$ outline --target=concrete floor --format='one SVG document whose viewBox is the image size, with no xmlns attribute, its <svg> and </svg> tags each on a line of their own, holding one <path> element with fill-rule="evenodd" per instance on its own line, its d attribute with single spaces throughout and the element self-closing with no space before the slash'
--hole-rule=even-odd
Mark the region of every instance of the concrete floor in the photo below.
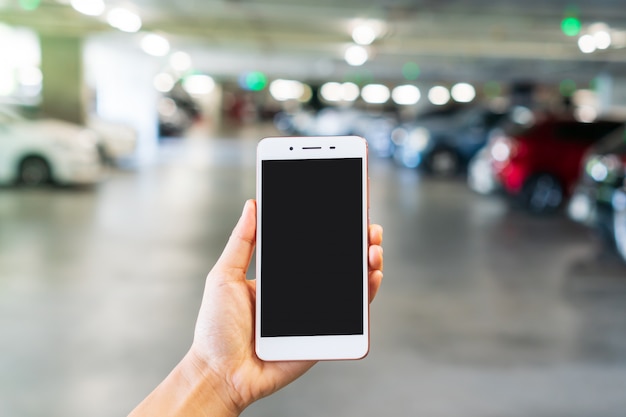
<svg viewBox="0 0 626 417">
<path fill-rule="evenodd" d="M 385 226 L 385 282 L 372 308 L 372 345 L 370 355 L 363 361 L 322 363 L 284 390 L 251 406 L 243 415 L 250 417 L 307 416 L 548 417 L 624 416 L 626 400 L 626 267 L 601 250 L 586 230 L 562 217 L 536 218 L 510 209 L 500 199 L 477 196 L 461 182 L 421 178 L 415 171 L 399 169 L 384 160 L 371 161 L 372 220 Z M 15 417 L 123 416 L 165 376 L 188 348 L 205 277 L 225 242 L 246 198 L 254 197 L 254 145 L 260 134 L 252 131 L 246 139 L 201 140 L 197 138 L 164 145 L 157 163 L 139 170 L 113 171 L 105 182 L 91 189 L 0 189 L 0 415 Z"/>
</svg>

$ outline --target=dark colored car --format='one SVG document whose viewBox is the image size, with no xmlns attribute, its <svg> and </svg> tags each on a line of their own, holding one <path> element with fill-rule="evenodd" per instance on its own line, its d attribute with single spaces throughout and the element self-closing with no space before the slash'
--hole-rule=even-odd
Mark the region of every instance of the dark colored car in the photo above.
<svg viewBox="0 0 626 417">
<path fill-rule="evenodd" d="M 584 123 L 568 118 L 562 118 L 551 116 L 538 121 L 530 127 L 526 128 L 515 127 L 511 129 L 503 129 L 503 133 L 490 144 L 490 152 L 493 158 L 494 171 L 502 188 L 525 208 L 537 213 L 553 211 L 560 207 L 565 199 L 571 194 L 579 175 L 582 159 L 591 146 L 607 135 L 621 127 L 623 122 L 608 120 L 598 120 L 591 123 Z"/>
<path fill-rule="evenodd" d="M 395 145 L 394 157 L 397 162 L 407 167 L 422 167 L 435 175 L 453 175 L 465 168 L 472 157 L 486 144 L 490 132 L 508 113 L 498 112 L 482 106 L 466 106 L 454 109 L 448 113 L 437 113 L 421 117 L 413 122 L 403 124 L 392 132 L 392 139 Z"/>
<path fill-rule="evenodd" d="M 626 183 L 622 188 L 618 189 L 614 192 L 612 200 L 613 210 L 613 223 L 614 239 L 617 251 L 624 262 L 626 262 Z"/>
<path fill-rule="evenodd" d="M 619 244 L 622 236 L 621 244 L 623 249 L 626 242 L 626 236 L 623 236 L 626 225 L 618 219 L 616 213 L 623 212 L 626 207 L 625 200 L 620 195 L 626 176 L 626 126 L 622 126 L 592 147 L 583 160 L 581 173 L 573 194 L 568 205 L 568 214 L 574 220 L 585 224 L 593 228 L 609 243 Z"/>
</svg>

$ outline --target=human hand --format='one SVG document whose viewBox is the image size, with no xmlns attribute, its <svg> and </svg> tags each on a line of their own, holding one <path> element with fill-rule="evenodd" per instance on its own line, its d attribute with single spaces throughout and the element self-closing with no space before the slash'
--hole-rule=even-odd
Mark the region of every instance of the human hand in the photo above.
<svg viewBox="0 0 626 417">
<path fill-rule="evenodd" d="M 252 402 L 276 391 L 296 379 L 314 365 L 315 361 L 265 362 L 256 357 L 254 346 L 254 316 L 256 292 L 256 280 L 246 280 L 246 272 L 255 247 L 256 217 L 255 201 L 251 200 L 245 204 L 242 215 L 231 236 L 220 258 L 208 276 L 191 351 L 198 362 L 217 378 L 223 380 L 230 399 L 238 410 L 242 410 Z M 369 227 L 369 287 L 370 301 L 373 299 L 381 283 L 383 274 L 382 227 L 377 224 Z"/>
<path fill-rule="evenodd" d="M 254 251 L 256 231 L 256 205 L 254 200 L 248 200 L 245 205 L 241 216 L 222 254 L 208 275 L 191 348 L 186 356 L 150 396 L 135 409 L 131 416 L 150 416 L 157 412 L 162 416 L 237 416 L 251 403 L 280 389 L 300 376 L 314 365 L 315 361 L 264 362 L 256 356 L 254 346 L 254 322 L 256 291 L 256 280 L 246 280 L 246 273 Z M 369 228 L 369 298 L 371 302 L 379 289 L 383 276 L 382 226 L 372 224 Z"/>
</svg>

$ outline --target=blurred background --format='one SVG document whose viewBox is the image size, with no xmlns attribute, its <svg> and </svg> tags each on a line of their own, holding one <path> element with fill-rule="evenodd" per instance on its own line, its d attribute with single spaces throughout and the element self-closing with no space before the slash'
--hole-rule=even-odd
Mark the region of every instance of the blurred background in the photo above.
<svg viewBox="0 0 626 417">
<path fill-rule="evenodd" d="M 370 148 L 371 217 L 385 227 L 385 282 L 371 310 L 371 354 L 363 361 L 323 363 L 282 391 L 249 407 L 244 416 L 370 416 L 391 415 L 489 417 L 623 416 L 626 405 L 626 127 L 626 8 L 621 0 L 432 1 L 182 0 L 0 0 L 0 405 L 0 416 L 124 416 L 159 383 L 188 349 L 206 275 L 222 249 L 246 199 L 255 196 L 255 145 L 263 137 L 273 135 L 362 135 Z"/>
</svg>

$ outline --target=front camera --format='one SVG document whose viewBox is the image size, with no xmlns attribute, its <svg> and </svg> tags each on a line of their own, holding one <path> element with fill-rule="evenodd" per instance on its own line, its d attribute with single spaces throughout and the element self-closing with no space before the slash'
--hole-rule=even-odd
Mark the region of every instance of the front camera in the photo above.
<svg viewBox="0 0 626 417">
<path fill-rule="evenodd" d="M 293 147 L 290 147 L 289 150 L 293 150 Z"/>
</svg>

